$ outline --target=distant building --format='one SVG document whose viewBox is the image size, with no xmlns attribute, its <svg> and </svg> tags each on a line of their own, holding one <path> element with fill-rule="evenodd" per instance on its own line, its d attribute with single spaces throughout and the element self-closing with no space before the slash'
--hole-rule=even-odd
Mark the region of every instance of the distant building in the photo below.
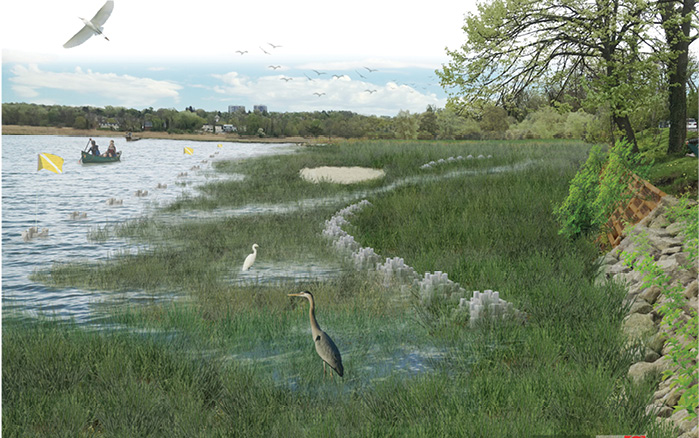
<svg viewBox="0 0 699 438">
<path fill-rule="evenodd" d="M 228 113 L 230 114 L 239 112 L 244 113 L 245 111 L 245 106 L 237 105 L 229 105 L 228 108 Z"/>
<path fill-rule="evenodd" d="M 237 131 L 236 127 L 230 124 L 224 124 L 223 127 L 223 132 L 235 132 Z"/>
<path fill-rule="evenodd" d="M 265 105 L 254 105 L 254 112 L 256 112 L 267 113 L 268 111 L 267 106 Z"/>
<path fill-rule="evenodd" d="M 120 126 L 118 123 L 105 121 L 100 123 L 99 126 L 100 129 L 119 130 Z"/>
<path fill-rule="evenodd" d="M 152 121 L 144 121 L 143 128 L 146 131 L 150 131 L 151 129 L 152 131 L 153 125 Z"/>
</svg>

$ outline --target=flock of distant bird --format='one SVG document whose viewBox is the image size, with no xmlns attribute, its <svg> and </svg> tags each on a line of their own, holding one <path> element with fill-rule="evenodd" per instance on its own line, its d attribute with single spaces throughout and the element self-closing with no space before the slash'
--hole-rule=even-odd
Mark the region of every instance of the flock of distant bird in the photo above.
<svg viewBox="0 0 699 438">
<path fill-rule="evenodd" d="M 327 75 L 329 73 L 311 68 L 312 72 L 316 74 L 317 78 L 323 75 Z M 341 79 L 345 77 L 350 78 L 350 76 L 346 74 L 333 74 L 332 79 Z M 274 65 L 270 64 L 267 68 L 275 71 L 283 67 L 280 65 Z M 247 50 L 236 50 L 235 52 L 242 56 L 250 52 Z M 274 50 L 283 46 L 270 43 L 266 43 Z M 364 66 L 365 69 L 370 73 L 379 71 L 380 70 Z M 295 78 L 285 77 L 283 76 L 279 79 L 286 82 L 292 81 Z M 267 55 L 271 55 L 271 53 L 261 46 L 259 46 L 260 50 Z M 314 92 L 313 95 L 321 97 L 327 94 L 324 92 Z M 377 92 L 376 88 L 363 90 L 370 94 Z M 360 71 L 354 70 L 363 80 L 368 78 L 359 72 Z M 313 81 L 314 79 L 306 73 L 303 74 L 309 81 Z"/>
<path fill-rule="evenodd" d="M 307 78 L 308 81 L 313 81 L 320 78 L 321 76 L 330 74 L 328 72 L 312 69 L 310 70 L 317 76 L 314 78 L 304 71 L 303 75 Z M 332 79 L 352 78 L 347 74 L 332 74 Z M 354 72 L 362 79 L 367 81 L 368 77 L 360 71 L 355 69 Z M 380 71 L 379 70 L 371 67 L 363 66 L 363 67 L 369 74 Z M 280 65 L 269 64 L 267 68 L 275 71 L 283 67 Z M 282 76 L 278 79 L 287 82 L 294 80 L 294 78 Z M 273 50 L 284 46 L 271 43 L 267 43 Z M 247 50 L 236 50 L 235 52 L 242 56 L 250 52 Z M 364 92 L 371 94 L 379 92 L 377 89 L 365 89 Z M 317 91 L 312 94 L 318 97 L 326 96 L 326 93 Z M 264 54 L 271 55 L 270 51 L 266 50 L 263 46 L 259 46 L 260 49 Z M 415 83 L 407 84 L 414 88 L 417 87 Z M 394 84 L 399 81 L 393 80 Z M 422 88 L 426 90 L 427 86 Z M 415 91 L 411 89 L 411 93 Z"/>
</svg>

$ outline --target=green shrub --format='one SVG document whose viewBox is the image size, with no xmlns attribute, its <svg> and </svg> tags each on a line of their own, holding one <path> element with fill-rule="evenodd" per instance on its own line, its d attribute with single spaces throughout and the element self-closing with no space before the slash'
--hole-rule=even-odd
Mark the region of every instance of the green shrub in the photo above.
<svg viewBox="0 0 699 438">
<path fill-rule="evenodd" d="M 587 234 L 593 230 L 596 214 L 593 205 L 600 191 L 600 175 L 605 159 L 605 155 L 601 150 L 600 146 L 594 145 L 591 149 L 587 160 L 572 180 L 569 189 L 569 194 L 562 204 L 553 210 L 562 227 L 558 233 L 571 237 Z"/>
<path fill-rule="evenodd" d="M 571 182 L 568 196 L 562 204 L 554 209 L 554 213 L 562 224 L 560 233 L 572 238 L 577 236 L 601 232 L 605 224 L 613 211 L 619 207 L 625 205 L 634 195 L 627 190 L 634 173 L 644 174 L 646 169 L 642 165 L 642 156 L 632 154 L 632 145 L 625 141 L 618 141 L 611 149 L 607 155 L 601 152 L 600 146 L 594 146 L 591 150 L 587 161 L 576 175 Z"/>
</svg>

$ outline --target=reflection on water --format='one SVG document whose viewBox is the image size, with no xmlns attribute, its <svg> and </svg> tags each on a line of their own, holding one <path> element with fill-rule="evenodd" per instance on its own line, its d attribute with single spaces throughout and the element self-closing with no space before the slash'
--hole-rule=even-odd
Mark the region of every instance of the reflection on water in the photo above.
<svg viewBox="0 0 699 438">
<path fill-rule="evenodd" d="M 337 277 L 341 272 L 340 266 L 330 266 L 312 262 L 308 262 L 304 264 L 268 264 L 257 262 L 250 270 L 232 273 L 228 276 L 224 278 L 224 281 L 240 286 L 278 285 L 294 283 L 304 283 L 310 281 L 328 280 Z"/>
<path fill-rule="evenodd" d="M 73 318 L 80 322 L 94 321 L 100 318 L 94 307 L 113 291 L 87 291 L 71 288 L 52 288 L 29 280 L 28 276 L 34 271 L 47 269 L 57 262 L 90 262 L 101 261 L 130 248 L 122 239 L 111 238 L 97 242 L 88 241 L 87 234 L 90 230 L 151 214 L 155 208 L 172 202 L 180 195 L 193 193 L 195 187 L 220 176 L 211 170 L 211 163 L 216 160 L 240 159 L 256 156 L 284 153 L 295 149 L 291 145 L 223 143 L 224 148 L 218 148 L 216 143 L 146 139 L 131 144 L 115 137 L 118 150 L 123 151 L 121 162 L 102 165 L 79 165 L 80 152 L 88 141 L 81 137 L 43 136 L 14 136 L 2 135 L 2 287 L 3 311 L 14 310 Z M 39 153 L 51 153 L 64 158 L 63 174 L 55 174 L 45 170 L 37 171 L 37 157 Z M 21 233 L 33 226 L 49 229 L 49 237 L 23 241 Z M 185 146 L 194 148 L 194 156 L 182 154 Z M 109 138 L 101 138 L 96 141 L 103 146 Z M 138 190 L 149 193 L 145 196 L 135 196 Z M 74 212 L 82 213 L 75 218 Z M 110 198 L 116 200 L 108 204 Z"/>
</svg>

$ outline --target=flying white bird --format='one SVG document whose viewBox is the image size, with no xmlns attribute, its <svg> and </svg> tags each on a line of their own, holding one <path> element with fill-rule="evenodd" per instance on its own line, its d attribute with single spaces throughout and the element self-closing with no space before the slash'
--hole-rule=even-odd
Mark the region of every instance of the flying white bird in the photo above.
<svg viewBox="0 0 699 438">
<path fill-rule="evenodd" d="M 277 69 L 281 68 L 281 66 L 279 65 L 272 65 L 268 66 L 268 68 L 276 70 Z"/>
<path fill-rule="evenodd" d="M 327 93 L 322 92 L 324 93 L 314 92 L 313 94 L 319 97 L 320 97 L 326 94 Z"/>
<path fill-rule="evenodd" d="M 256 259 L 258 244 L 253 244 L 252 248 L 253 252 L 247 256 L 244 262 L 242 269 L 242 271 L 247 271 L 254 263 Z"/>
<path fill-rule="evenodd" d="M 236 53 L 239 53 L 241 56 L 247 53 L 249 52 L 246 50 L 242 51 L 244 50 L 236 50 Z"/>
<path fill-rule="evenodd" d="M 70 48 L 75 47 L 85 42 L 93 35 L 102 35 L 108 42 L 109 40 L 102 32 L 103 28 L 102 27 L 112 13 L 114 6 L 114 0 L 108 0 L 90 21 L 85 19 L 86 18 L 79 17 L 85 25 L 81 30 L 77 33 L 67 42 L 62 46 L 65 48 Z"/>
</svg>

